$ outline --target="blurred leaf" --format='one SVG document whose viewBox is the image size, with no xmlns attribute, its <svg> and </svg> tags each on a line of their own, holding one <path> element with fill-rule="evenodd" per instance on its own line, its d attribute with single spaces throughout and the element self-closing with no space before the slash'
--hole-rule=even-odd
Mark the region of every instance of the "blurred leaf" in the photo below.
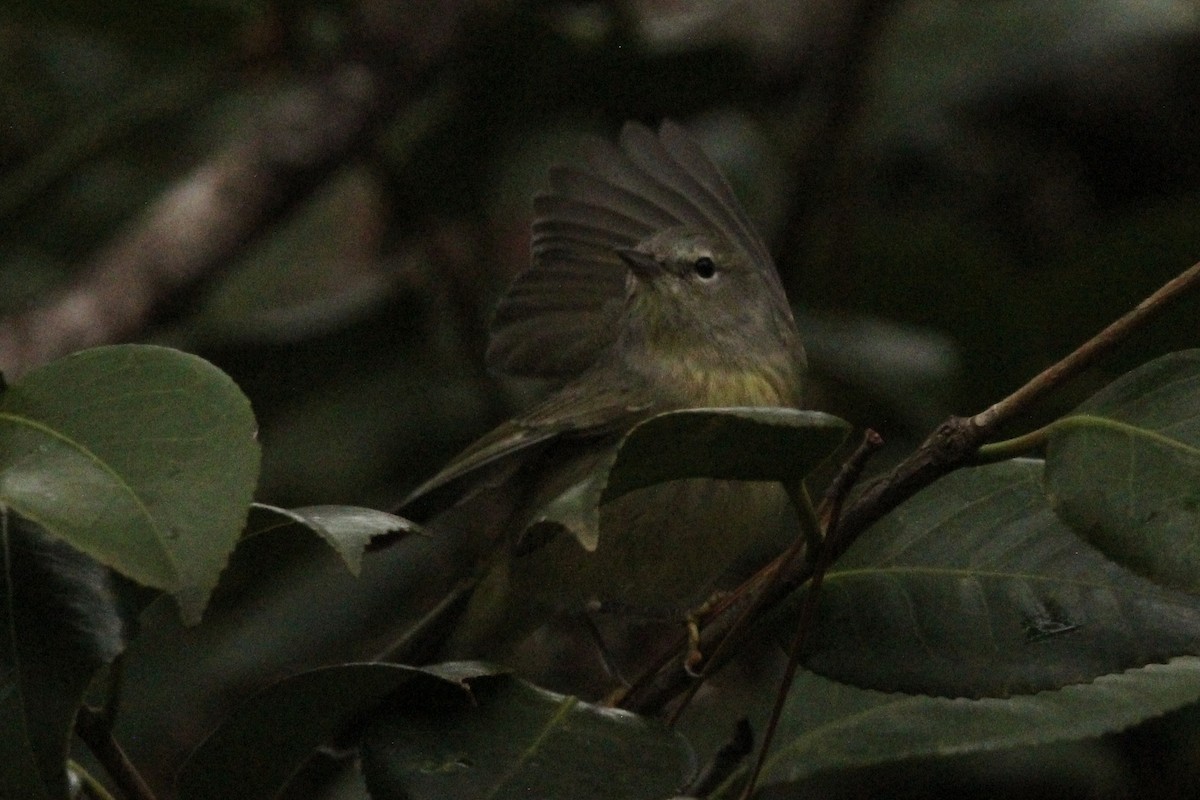
<svg viewBox="0 0 1200 800">
<path fill-rule="evenodd" d="M 397 281 L 395 275 L 384 272 L 378 256 L 384 199 L 378 176 L 358 165 L 338 170 L 277 227 L 245 250 L 227 276 L 205 298 L 194 323 L 210 339 L 228 338 L 231 346 L 268 342 L 295 344 L 307 343 L 323 334 L 336 334 L 369 316 L 394 298 Z M 250 117 L 272 96 L 251 95 L 238 98 L 237 111 Z"/>
<path fill-rule="evenodd" d="M 803 478 L 830 455 L 844 439 L 850 428 L 849 423 L 825 413 L 773 407 L 689 409 L 658 414 L 633 427 L 608 458 L 601 459 L 592 472 L 546 506 L 535 520 L 535 525 L 556 524 L 568 529 L 588 550 L 594 550 L 599 538 L 599 506 L 633 490 L 666 481 L 698 477 L 730 480 L 792 482 Z"/>
<path fill-rule="evenodd" d="M 474 692 L 474 699 L 463 696 L 452 702 L 415 697 L 380 716 L 366 734 L 362 753 L 364 773 L 373 799 L 386 800 L 459 797 L 518 798 L 649 798 L 670 796 L 683 783 L 691 769 L 691 753 L 682 738 L 659 723 L 616 710 L 590 705 L 571 697 L 554 694 L 513 678 L 498 679 Z"/>
<path fill-rule="evenodd" d="M 211 75 L 187 72 L 133 88 L 115 102 L 104 104 L 91 115 L 77 120 L 50 140 L 38 143 L 42 148 L 0 177 L 0 220 L 10 216 L 27 204 L 45 196 L 54 185 L 72 174 L 76 175 L 108 148 L 140 127 L 192 108 L 204 101 L 212 81 Z"/>
<path fill-rule="evenodd" d="M 0 510 L 0 738 L 0 798 L 65 797 L 67 789 L 66 764 L 75 717 L 86 689 L 98 669 L 112 661 L 125 646 L 127 629 L 107 570 L 66 543 L 47 536 L 27 521 Z"/>
<path fill-rule="evenodd" d="M 333 664 L 374 661 L 379 653 L 390 650 L 409 628 L 435 607 L 475 562 L 460 563 L 445 555 L 443 539 L 426 536 L 406 536 L 391 546 L 365 555 L 361 576 L 351 577 L 342 558 L 320 538 L 293 526 L 244 538 L 232 554 L 200 626 L 184 627 L 165 598 L 141 614 L 142 631 L 132 643 L 124 665 L 122 709 L 117 732 L 130 756 L 158 786 L 174 779 L 187 755 L 237 707 L 283 677 Z"/>
<path fill-rule="evenodd" d="M 607 472 L 607 481 L 601 501 L 606 502 L 637 488 L 680 478 L 701 477 L 732 480 L 789 482 L 803 478 L 830 455 L 845 438 L 851 427 L 847 422 L 822 412 L 768 407 L 689 409 L 656 415 L 634 427 L 622 441 L 613 464 Z"/>
<path fill-rule="evenodd" d="M 311 506 L 288 510 L 255 502 L 247 528 L 247 534 L 259 533 L 284 525 L 295 524 L 304 527 L 322 537 L 342 558 L 353 575 L 357 576 L 361 570 L 363 554 L 368 543 L 376 536 L 396 532 L 415 534 L 423 532 L 421 526 L 407 519 L 381 511 L 361 507 L 330 505 Z"/>
<path fill-rule="evenodd" d="M 813 374 L 836 381 L 832 396 L 822 398 L 825 402 L 850 411 L 842 414 L 862 425 L 873 419 L 898 420 L 909 430 L 924 435 L 954 411 L 955 393 L 962 376 L 961 358 L 957 344 L 943 333 L 870 316 L 799 311 L 796 316 Z"/>
<path fill-rule="evenodd" d="M 953 473 L 898 507 L 857 540 L 827 574 L 805 662 L 814 671 L 851 685 L 878 690 L 965 697 L 1004 696 L 1054 689 L 1177 656 L 1200 653 L 1200 600 L 1165 589 L 1126 571 L 1083 544 L 1052 512 L 1041 489 L 1042 464 L 1035 461 L 1015 461 Z"/>
<path fill-rule="evenodd" d="M 811 673 L 801 673 L 793 683 L 772 755 L 768 759 L 763 786 L 799 781 L 821 771 L 859 767 L 923 756 L 944 756 L 1094 737 L 1120 730 L 1200 701 L 1200 658 L 1184 657 L 1160 664 L 1100 677 L 1094 682 L 1031 695 L 1004 699 L 989 698 L 974 700 L 905 696 L 858 689 L 832 682 Z"/>
<path fill-rule="evenodd" d="M 32 372 L 0 396 L 0 501 L 117 571 L 145 585 L 173 592 L 186 620 L 196 622 L 241 531 L 257 477 L 259 454 L 253 414 L 245 397 L 227 376 L 199 357 L 161 347 L 126 345 L 93 349 L 59 360 Z"/>
<path fill-rule="evenodd" d="M 229 716 L 191 755 L 177 778 L 182 800 L 194 800 L 276 796 L 315 748 L 346 732 L 367 710 L 399 692 L 396 702 L 451 702 L 450 697 L 469 705 L 474 682 L 495 677 L 495 671 L 484 665 L 466 663 L 427 669 L 380 663 L 360 663 L 326 667 L 288 677 L 264 690 Z"/>
<path fill-rule="evenodd" d="M 1200 349 L 1167 355 L 1130 372 L 1082 404 L 1074 413 L 1052 425 L 1046 465 L 1046 491 L 1055 510 L 1076 532 L 1114 560 L 1160 583 L 1200 592 Z"/>
<path fill-rule="evenodd" d="M 111 38 L 123 42 L 143 57 L 152 57 L 171 62 L 194 60 L 206 51 L 228 48 L 239 29 L 235 23 L 261 13 L 261 5 L 249 1 L 176 3 L 159 0 L 137 5 L 118 3 L 96 6 L 78 2 L 62 2 L 46 5 L 26 0 L 11 0 L 5 8 L 16 20 L 27 20 L 44 28 L 54 29 L 62 26 L 86 38 Z"/>
</svg>

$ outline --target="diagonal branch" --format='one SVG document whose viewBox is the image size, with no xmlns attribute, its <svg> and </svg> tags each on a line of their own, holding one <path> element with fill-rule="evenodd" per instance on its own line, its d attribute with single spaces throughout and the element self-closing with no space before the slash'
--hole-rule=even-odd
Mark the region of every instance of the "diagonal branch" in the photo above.
<svg viewBox="0 0 1200 800">
<path fill-rule="evenodd" d="M 840 545 L 843 550 L 864 530 L 893 508 L 938 478 L 972 461 L 979 447 L 987 441 L 1002 423 L 1030 410 L 1034 404 L 1113 349 L 1185 293 L 1200 284 L 1200 261 L 1167 283 L 1063 359 L 1045 370 L 1007 397 L 972 417 L 953 417 L 946 421 L 912 454 L 887 475 L 868 486 L 843 516 L 840 526 Z"/>
<path fill-rule="evenodd" d="M 169 189 L 107 247 L 94 257 L 81 279 L 44 305 L 0 321 L 0 367 L 12 377 L 71 351 L 135 337 L 177 294 L 221 269 L 264 228 L 312 190 L 362 138 L 372 120 L 379 94 L 376 78 L 361 65 L 346 65 L 325 77 L 290 92 L 264 111 L 257 124 Z"/>
<path fill-rule="evenodd" d="M 45 362 L 82 348 L 133 339 L 185 291 L 216 275 L 269 226 L 303 200 L 368 139 L 378 121 L 398 107 L 413 84 L 460 43 L 464 20 L 485 5 L 477 0 L 444 0 L 435 4 L 410 1 L 389 6 L 390 16 L 364 24 L 361 61 L 347 61 L 287 92 L 263 109 L 255 124 L 240 132 L 223 148 L 164 193 L 80 271 L 81 278 L 41 306 L 0 320 L 0 369 L 12 379 Z"/>
<path fill-rule="evenodd" d="M 1002 423 L 1022 413 L 1100 357 L 1108 353 L 1188 291 L 1200 285 L 1200 261 L 1163 286 L 1087 342 L 1004 399 L 972 417 L 952 417 L 940 425 L 919 448 L 887 474 L 868 485 L 844 511 L 824 555 L 832 564 L 863 531 L 891 510 L 944 475 L 973 462 L 978 450 Z M 705 627 L 699 646 L 703 652 L 717 652 L 721 642 L 735 629 L 745 603 L 753 601 L 760 621 L 814 575 L 814 564 L 810 561 L 783 568 L 784 556 L 755 576 L 738 596 L 742 602 L 729 605 Z M 621 699 L 621 707 L 643 713 L 657 712 L 686 689 L 692 680 L 681 655 L 668 662 L 659 664 L 653 674 L 646 675 Z"/>
</svg>

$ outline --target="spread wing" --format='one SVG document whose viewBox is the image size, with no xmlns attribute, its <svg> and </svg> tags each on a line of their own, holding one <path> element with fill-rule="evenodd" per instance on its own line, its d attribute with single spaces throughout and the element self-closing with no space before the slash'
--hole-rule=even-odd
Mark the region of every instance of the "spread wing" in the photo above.
<svg viewBox="0 0 1200 800">
<path fill-rule="evenodd" d="M 451 505 L 469 493 L 475 482 L 502 480 L 528 458 L 534 457 L 547 445 L 563 438 L 597 438 L 623 430 L 657 410 L 651 394 L 644 385 L 614 386 L 613 381 L 590 377 L 593 373 L 567 386 L 530 411 L 501 425 L 468 447 L 438 473 L 414 490 L 403 502 L 401 508 L 404 513 L 417 519 L 424 519 Z"/>
<path fill-rule="evenodd" d="M 582 167 L 557 167 L 550 172 L 550 189 L 536 198 L 532 236 L 532 267 L 518 276 L 497 308 L 491 324 L 488 364 L 495 371 L 513 375 L 565 379 L 582 373 L 611 343 L 624 294 L 625 266 L 615 252 L 635 245 L 663 229 L 682 225 L 719 234 L 773 273 L 769 253 L 721 173 L 684 129 L 668 120 L 656 134 L 638 123 L 626 123 L 617 146 L 597 139 L 586 145 Z"/>
</svg>

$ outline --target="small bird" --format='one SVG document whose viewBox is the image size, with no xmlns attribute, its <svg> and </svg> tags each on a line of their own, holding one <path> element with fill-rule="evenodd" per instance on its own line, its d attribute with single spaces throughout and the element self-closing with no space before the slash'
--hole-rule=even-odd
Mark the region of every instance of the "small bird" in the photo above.
<svg viewBox="0 0 1200 800">
<path fill-rule="evenodd" d="M 581 610 L 594 600 L 626 607 L 682 606 L 703 601 L 731 566 L 770 541 L 778 541 L 791 513 L 781 485 L 696 478 L 671 481 L 629 492 L 600 508 L 599 540 L 586 547 L 568 533 L 529 535 L 545 505 L 580 483 L 634 425 L 662 411 L 701 407 L 768 406 L 800 407 L 806 359 L 782 285 L 767 249 L 721 173 L 680 125 L 665 121 L 657 133 L 638 123 L 625 124 L 617 147 L 597 139 L 586 146 L 580 165 L 552 168 L 549 191 L 535 198 L 531 267 L 517 277 L 493 315 L 487 359 L 490 368 L 502 374 L 552 379 L 562 386 L 541 403 L 486 434 L 410 495 L 401 510 L 416 519 L 431 517 L 430 530 L 468 530 L 493 545 L 485 573 L 446 651 L 452 657 L 498 657 L 552 614 Z"/>
</svg>

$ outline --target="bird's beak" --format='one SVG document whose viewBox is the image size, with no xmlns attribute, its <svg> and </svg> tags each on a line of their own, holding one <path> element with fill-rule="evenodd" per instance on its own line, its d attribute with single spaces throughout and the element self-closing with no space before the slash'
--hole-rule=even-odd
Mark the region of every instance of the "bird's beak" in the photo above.
<svg viewBox="0 0 1200 800">
<path fill-rule="evenodd" d="M 654 257 L 639 250 L 631 248 L 621 248 L 616 252 L 634 274 L 635 276 L 644 280 L 651 280 L 663 270 Z"/>
</svg>

